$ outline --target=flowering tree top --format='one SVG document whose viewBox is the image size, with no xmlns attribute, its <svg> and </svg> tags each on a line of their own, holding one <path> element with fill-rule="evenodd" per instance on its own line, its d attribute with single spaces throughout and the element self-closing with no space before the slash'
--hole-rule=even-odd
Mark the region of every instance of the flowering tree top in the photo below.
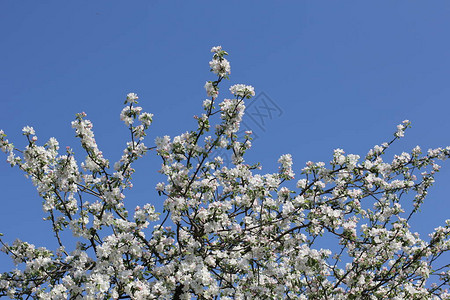
<svg viewBox="0 0 450 300">
<path fill-rule="evenodd" d="M 225 57 L 229 54 L 219 46 L 211 49 L 213 57 L 208 66 L 217 78 L 204 84 L 208 98 L 203 101 L 203 113 L 197 117 L 197 128 L 174 137 L 156 137 L 154 146 L 148 147 L 143 143 L 154 116 L 138 106 L 138 96 L 132 92 L 128 94 L 120 117 L 130 131 L 130 138 L 119 161 L 111 164 L 97 145 L 91 123 L 83 112 L 78 114 L 72 124 L 85 152 L 85 159 L 79 164 L 71 147 L 60 153 L 58 141 L 54 137 L 40 147 L 33 127 L 25 126 L 22 132 L 29 143 L 24 150 L 16 149 L 0 130 L 0 146 L 10 164 L 23 170 L 31 180 L 42 198 L 45 217 L 51 223 L 59 248 L 49 249 L 18 240 L 11 244 L 1 241 L 5 253 L 11 256 L 18 268 L 0 275 L 0 295 L 12 298 L 55 299 L 450 299 L 448 291 L 450 277 L 449 264 L 438 265 L 440 256 L 449 250 L 450 221 L 437 228 L 425 239 L 410 231 L 409 220 L 418 212 L 439 169 L 438 161 L 450 157 L 450 147 L 428 150 L 424 155 L 419 147 L 396 156 L 389 163 L 383 158 L 390 145 L 403 136 L 410 124 L 407 120 L 398 126 L 392 140 L 375 146 L 363 157 L 335 149 L 330 162 L 309 162 L 295 173 L 291 154 L 280 155 L 278 173 L 260 174 L 260 166 L 247 164 L 243 158 L 252 145 L 251 131 L 241 135 L 239 130 L 245 111 L 245 102 L 256 96 L 253 86 L 237 84 L 230 87 L 231 99 L 218 100 L 220 82 L 230 76 L 230 63 Z M 168 178 L 155 187 L 165 203 L 163 211 L 157 212 L 152 203 L 143 203 L 129 212 L 126 203 L 126 191 L 132 184 L 133 164 L 151 149 L 163 160 L 160 172 Z M 80 242 L 69 246 L 60 233 L 68 229 Z M 217 148 L 232 154 L 232 165 L 226 165 L 222 157 L 213 154 Z M 325 249 L 315 246 L 325 239 L 332 247 Z"/>
</svg>

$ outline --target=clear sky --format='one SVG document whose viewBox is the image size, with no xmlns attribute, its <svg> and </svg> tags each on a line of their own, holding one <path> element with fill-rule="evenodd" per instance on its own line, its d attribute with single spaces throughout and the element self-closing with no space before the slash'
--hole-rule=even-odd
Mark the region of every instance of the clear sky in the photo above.
<svg viewBox="0 0 450 300">
<path fill-rule="evenodd" d="M 150 146 L 155 136 L 174 135 L 196 128 L 193 115 L 202 113 L 201 104 L 205 97 L 204 82 L 215 78 L 209 71 L 210 47 L 220 45 L 228 51 L 231 64 L 231 80 L 222 87 L 221 96 L 227 96 L 227 86 L 238 83 L 252 84 L 260 97 L 258 106 L 271 105 L 273 115 L 262 120 L 255 114 L 246 116 L 245 123 L 258 137 L 247 157 L 248 162 L 262 162 L 264 172 L 277 172 L 276 161 L 281 154 L 292 153 L 294 160 L 294 169 L 298 175 L 306 160 L 329 162 L 334 148 L 364 156 L 370 147 L 391 139 L 395 126 L 405 119 L 411 120 L 413 126 L 392 150 L 389 155 L 411 149 L 418 144 L 424 149 L 450 145 L 450 120 L 448 116 L 450 93 L 450 2 L 446 1 L 144 1 L 24 1 L 2 0 L 0 4 L 0 126 L 20 149 L 26 144 L 20 130 L 26 125 L 34 126 L 40 142 L 45 143 L 51 136 L 58 139 L 63 150 L 67 145 L 77 150 L 78 142 L 70 125 L 75 113 L 85 111 L 92 122 L 99 146 L 112 162 L 119 159 L 129 133 L 118 118 L 127 92 L 137 92 L 143 109 L 156 115 L 146 143 Z M 55 247 L 49 222 L 42 221 L 41 199 L 28 179 L 17 169 L 11 169 L 0 154 L 0 232 L 5 234 L 4 240 L 11 242 L 17 237 L 40 246 Z M 414 220 L 413 229 L 424 236 L 450 216 L 450 163 L 446 161 L 421 212 Z M 149 201 L 160 207 L 163 200 L 154 193 L 154 185 L 163 179 L 157 172 L 162 161 L 153 153 L 149 153 L 136 167 L 134 188 L 126 194 L 129 209 Z M 4 254 L 0 254 L 0 271 L 7 271 L 12 266 Z M 78 151 L 78 162 L 85 156 Z"/>
</svg>

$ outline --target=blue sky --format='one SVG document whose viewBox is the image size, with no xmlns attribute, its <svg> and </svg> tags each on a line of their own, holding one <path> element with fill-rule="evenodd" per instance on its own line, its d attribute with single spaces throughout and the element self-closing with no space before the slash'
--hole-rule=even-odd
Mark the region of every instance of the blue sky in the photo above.
<svg viewBox="0 0 450 300">
<path fill-rule="evenodd" d="M 70 146 L 76 149 L 78 144 L 70 124 L 77 112 L 85 111 L 93 123 L 98 144 L 111 162 L 119 159 L 129 134 L 119 118 L 126 93 L 137 92 L 144 110 L 155 114 L 147 145 L 157 136 L 178 134 L 195 128 L 194 114 L 201 114 L 201 103 L 205 99 L 204 82 L 215 79 L 209 71 L 210 47 L 220 45 L 228 51 L 231 64 L 231 80 L 222 87 L 221 96 L 227 96 L 227 86 L 242 83 L 254 85 L 257 94 L 264 93 L 264 99 L 277 107 L 277 114 L 262 124 L 247 117 L 246 123 L 258 136 L 246 160 L 250 162 L 262 162 L 264 172 L 277 171 L 276 161 L 281 154 L 292 153 L 297 174 L 308 160 L 329 162 L 334 148 L 342 148 L 348 153 L 364 155 L 370 147 L 391 139 L 395 126 L 405 119 L 412 120 L 413 127 L 390 153 L 408 151 L 418 144 L 424 149 L 449 145 L 450 53 L 450 3 L 445 1 L 227 1 L 223 3 L 207 1 L 19 1 L 5 0 L 0 2 L 0 112 L 0 127 L 18 147 L 26 146 L 21 130 L 26 124 L 35 127 L 40 143 L 56 136 L 62 148 Z M 32 185 L 18 169 L 11 169 L 5 161 L 0 166 L 0 232 L 5 234 L 4 240 L 11 242 L 17 237 L 40 246 L 55 247 L 49 224 L 42 221 L 41 201 Z M 446 161 L 421 212 L 414 220 L 414 229 L 425 235 L 449 217 L 450 164 Z M 161 160 L 150 152 L 136 167 L 134 189 L 126 194 L 130 208 L 150 201 L 158 206 L 163 200 L 154 193 L 154 184 L 164 179 L 157 173 Z M 7 271 L 12 265 L 5 255 L 0 255 L 0 271 Z M 78 151 L 78 161 L 85 157 Z"/>
</svg>

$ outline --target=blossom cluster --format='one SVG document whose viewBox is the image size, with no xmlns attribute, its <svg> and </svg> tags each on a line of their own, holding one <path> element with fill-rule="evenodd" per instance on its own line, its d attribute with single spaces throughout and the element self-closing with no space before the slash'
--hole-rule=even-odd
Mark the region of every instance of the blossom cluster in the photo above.
<svg viewBox="0 0 450 300">
<path fill-rule="evenodd" d="M 207 96 L 212 98 L 203 101 L 203 114 L 195 117 L 198 127 L 174 137 L 155 137 L 155 146 L 150 148 L 144 145 L 146 133 L 154 118 L 137 105 L 138 95 L 129 93 L 120 117 L 130 132 L 130 140 L 125 147 L 122 157 L 111 166 L 96 143 L 92 124 L 82 112 L 72 124 L 87 156 L 79 165 L 71 148 L 59 155 L 59 144 L 53 137 L 43 146 L 38 146 L 34 128 L 26 126 L 23 131 L 29 145 L 19 152 L 0 130 L 0 149 L 8 155 L 7 162 L 23 170 L 31 179 L 41 197 L 46 218 L 52 225 L 59 247 L 53 250 L 18 240 L 8 243 L 0 239 L 5 251 L 20 268 L 0 274 L 0 295 L 12 298 L 57 299 L 403 299 L 449 299 L 450 270 L 448 265 L 439 266 L 439 258 L 450 249 L 450 219 L 424 238 L 412 231 L 408 221 L 418 212 L 440 167 L 437 163 L 450 157 L 450 147 L 432 149 L 423 154 L 419 146 L 388 161 L 385 156 L 389 146 L 403 136 L 410 123 L 406 121 L 399 125 L 391 141 L 374 146 L 365 156 L 349 154 L 336 148 L 329 163 L 308 161 L 303 168 L 295 169 L 292 156 L 288 153 L 279 157 L 279 172 L 262 174 L 260 164 L 246 164 L 244 157 L 252 145 L 251 131 L 238 141 L 240 124 L 245 116 L 245 102 L 255 94 L 253 87 L 241 84 L 233 85 L 230 90 L 234 97 L 217 102 L 219 83 L 230 74 L 230 64 L 224 57 L 227 53 L 220 46 L 212 48 L 211 70 L 218 78 L 205 84 Z M 167 178 L 155 187 L 164 202 L 164 209 L 159 213 L 151 203 L 141 203 L 131 214 L 126 207 L 126 189 L 132 185 L 133 164 L 145 154 L 151 149 L 163 160 L 159 172 Z M 67 247 L 61 234 L 66 229 L 81 240 L 75 246 Z M 211 155 L 216 148 L 232 154 L 232 165 L 225 165 L 222 157 Z"/>
<path fill-rule="evenodd" d="M 255 96 L 255 92 L 253 87 L 248 85 L 239 84 L 231 86 L 230 88 L 230 92 L 235 96 L 249 99 L 253 96 Z"/>
<path fill-rule="evenodd" d="M 218 75 L 218 76 L 226 78 L 230 75 L 231 71 L 230 63 L 229 62 L 224 56 L 228 55 L 227 51 L 222 50 L 222 46 L 212 47 L 211 52 L 214 53 L 213 58 L 209 63 L 212 72 Z"/>
</svg>

